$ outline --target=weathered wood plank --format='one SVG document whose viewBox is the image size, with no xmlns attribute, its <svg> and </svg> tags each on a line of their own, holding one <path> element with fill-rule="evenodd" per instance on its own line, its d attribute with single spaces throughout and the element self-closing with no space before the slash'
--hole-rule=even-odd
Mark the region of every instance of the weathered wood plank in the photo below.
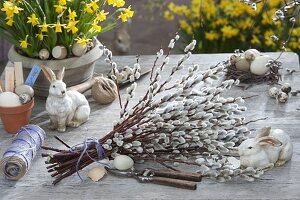
<svg viewBox="0 0 300 200">
<path fill-rule="evenodd" d="M 111 176 L 107 176 L 100 183 L 95 183 L 86 178 L 81 182 L 79 178 L 74 175 L 66 179 L 56 186 L 50 185 L 53 180 L 47 172 L 44 163 L 45 159 L 38 155 L 33 164 L 30 171 L 24 178 L 17 182 L 12 182 L 0 177 L 0 199 L 104 199 L 300 199 L 300 133 L 300 110 L 300 95 L 290 98 L 288 103 L 284 104 L 277 104 L 275 100 L 268 97 L 267 93 L 270 86 L 266 84 L 258 84 L 244 91 L 240 88 L 236 87 L 232 88 L 228 95 L 234 96 L 243 95 L 241 96 L 260 95 L 246 101 L 245 104 L 248 108 L 248 111 L 244 113 L 248 120 L 267 117 L 267 120 L 249 124 L 249 128 L 259 128 L 266 125 L 270 125 L 275 128 L 281 128 L 289 133 L 293 141 L 294 147 L 294 155 L 291 162 L 282 167 L 273 169 L 265 174 L 261 179 L 251 183 L 240 180 L 236 180 L 225 183 L 219 183 L 205 179 L 199 184 L 197 191 L 190 191 L 151 184 L 140 184 L 136 180 Z M 54 139 L 54 135 L 58 135 L 70 145 L 74 145 L 83 141 L 85 137 L 100 137 L 112 129 L 112 121 L 118 118 L 119 105 L 116 101 L 107 106 L 101 106 L 96 104 L 87 93 L 91 107 L 92 113 L 89 121 L 77 129 L 73 129 L 69 128 L 66 133 L 60 134 L 47 129 L 48 118 L 45 111 L 43 100 L 37 100 L 32 119 L 32 123 L 36 123 L 42 126 L 46 130 L 47 134 L 45 145 L 64 148 L 63 146 Z M 297 55 L 292 53 L 285 53 L 281 59 L 283 63 L 283 68 L 293 68 L 299 71 L 289 76 L 284 69 L 281 71 L 283 75 L 283 81 L 291 83 L 293 90 L 300 89 L 299 59 Z M 229 57 L 229 54 L 203 54 L 192 56 L 186 67 L 196 62 L 203 70 Z M 0 153 L 2 154 L 9 145 L 13 136 L 5 133 L 0 123 Z M 136 94 L 135 101 L 147 89 L 148 77 L 143 77 L 139 82 Z M 121 65 L 133 65 L 135 61 L 135 56 L 127 56 L 125 57 L 114 57 L 114 60 Z M 142 66 L 151 67 L 155 56 L 142 56 L 140 61 Z M 109 66 L 103 61 L 98 61 L 96 69 L 97 73 L 109 72 Z M 170 67 L 178 61 L 172 59 L 182 55 L 174 55 L 170 61 Z M 87 168 L 80 173 L 85 177 Z M 269 53 L 275 58 L 278 54 L 276 53 Z M 164 74 L 168 74 L 168 67 L 165 68 Z M 120 93 L 124 93 L 125 89 L 124 87 Z M 181 75 L 174 77 L 178 79 Z"/>
</svg>

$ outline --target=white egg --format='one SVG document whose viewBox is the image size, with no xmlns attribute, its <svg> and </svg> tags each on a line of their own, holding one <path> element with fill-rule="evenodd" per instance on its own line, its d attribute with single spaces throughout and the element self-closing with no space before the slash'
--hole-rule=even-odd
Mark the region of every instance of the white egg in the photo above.
<svg viewBox="0 0 300 200">
<path fill-rule="evenodd" d="M 268 68 L 266 65 L 270 59 L 270 57 L 266 55 L 261 56 L 257 57 L 256 57 L 254 61 L 253 60 L 250 66 L 250 72 L 253 74 L 258 75 L 262 75 L 266 74 L 269 70 L 269 66 Z"/>
<path fill-rule="evenodd" d="M 127 170 L 133 167 L 134 163 L 134 161 L 129 156 L 123 155 L 119 155 L 116 157 L 115 158 L 113 162 L 114 167 L 119 170 Z"/>
<path fill-rule="evenodd" d="M 72 47 L 72 51 L 73 55 L 80 57 L 80 56 L 84 55 L 87 51 L 87 46 L 83 46 L 76 42 L 77 43 L 74 43 Z"/>
<path fill-rule="evenodd" d="M 235 64 L 236 68 L 237 69 L 243 71 L 249 71 L 250 69 L 250 62 L 244 57 L 240 57 L 236 62 Z"/>
<path fill-rule="evenodd" d="M 27 94 L 31 97 L 35 96 L 34 95 L 34 91 L 32 87 L 27 85 L 20 85 L 15 88 L 15 92 L 17 95 L 26 94 Z"/>
<path fill-rule="evenodd" d="M 248 50 L 244 52 L 244 57 L 250 61 L 253 61 L 256 57 L 261 56 L 261 54 L 258 50 L 254 49 L 248 49 Z"/>
<path fill-rule="evenodd" d="M 10 92 L 2 92 L 4 93 L 0 93 L 0 106 L 3 107 L 14 107 L 22 105 L 22 104 L 19 99 L 19 96 L 17 94 Z"/>
</svg>

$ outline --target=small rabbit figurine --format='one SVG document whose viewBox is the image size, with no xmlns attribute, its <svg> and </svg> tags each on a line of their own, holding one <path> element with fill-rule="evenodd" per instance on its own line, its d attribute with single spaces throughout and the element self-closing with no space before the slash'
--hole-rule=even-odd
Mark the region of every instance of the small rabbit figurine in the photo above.
<svg viewBox="0 0 300 200">
<path fill-rule="evenodd" d="M 50 81 L 49 95 L 46 101 L 46 110 L 49 114 L 50 120 L 49 128 L 55 130 L 57 129 L 60 132 L 65 132 L 66 126 L 75 127 L 79 127 L 83 123 L 84 123 L 88 120 L 90 113 L 90 109 L 89 104 L 87 100 L 84 95 L 78 92 L 73 90 L 69 91 L 66 90 L 66 84 L 62 81 L 65 73 L 65 68 L 63 68 L 57 73 L 57 78 L 52 70 L 48 67 L 42 66 L 42 70 L 47 79 Z"/>
<path fill-rule="evenodd" d="M 291 159 L 293 151 L 293 146 L 290 138 L 283 130 L 279 129 L 271 129 L 271 127 L 263 127 L 255 138 L 248 139 L 242 142 L 238 148 L 238 150 L 240 157 L 240 166 L 246 167 L 263 168 L 271 164 L 275 164 L 275 166 L 281 166 Z"/>
</svg>

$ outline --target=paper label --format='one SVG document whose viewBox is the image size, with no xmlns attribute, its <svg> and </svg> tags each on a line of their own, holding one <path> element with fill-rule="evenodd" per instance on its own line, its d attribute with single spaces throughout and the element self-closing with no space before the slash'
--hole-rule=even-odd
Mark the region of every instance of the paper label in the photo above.
<svg viewBox="0 0 300 200">
<path fill-rule="evenodd" d="M 25 82 L 25 85 L 28 85 L 32 87 L 34 84 L 37 78 L 40 73 L 41 69 L 38 65 L 34 65 L 32 68 L 32 69 L 29 74 Z"/>
</svg>

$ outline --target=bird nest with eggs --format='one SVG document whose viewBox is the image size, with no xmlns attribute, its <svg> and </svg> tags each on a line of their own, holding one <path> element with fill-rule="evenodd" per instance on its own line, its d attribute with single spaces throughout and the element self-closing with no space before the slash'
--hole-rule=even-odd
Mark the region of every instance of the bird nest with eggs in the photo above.
<svg viewBox="0 0 300 200">
<path fill-rule="evenodd" d="M 277 83 L 281 78 L 279 71 L 280 67 L 282 63 L 278 61 L 273 59 L 269 55 L 264 55 L 255 49 L 248 49 L 247 51 L 243 52 L 236 50 L 234 53 L 226 63 L 227 64 L 226 73 L 226 79 L 232 79 L 236 80 L 237 79 L 244 83 L 253 83 L 268 82 L 269 84 L 273 84 Z"/>
</svg>

